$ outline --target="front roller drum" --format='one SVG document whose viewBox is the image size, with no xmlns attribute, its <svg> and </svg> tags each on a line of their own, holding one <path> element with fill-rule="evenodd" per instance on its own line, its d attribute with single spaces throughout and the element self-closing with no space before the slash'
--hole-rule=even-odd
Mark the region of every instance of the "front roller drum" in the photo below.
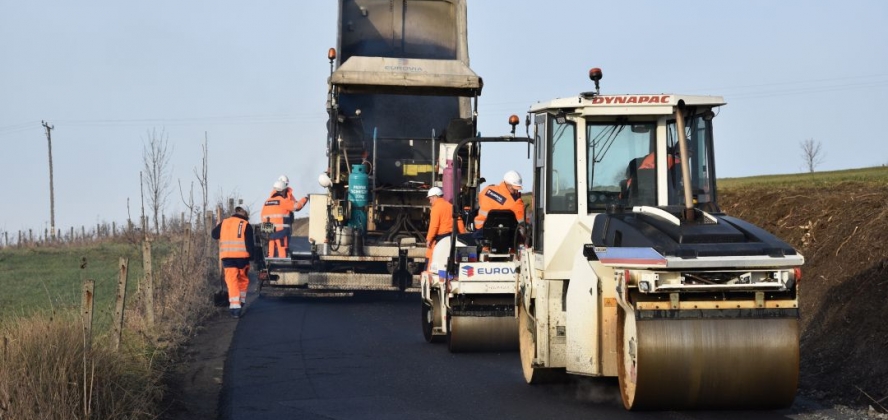
<svg viewBox="0 0 888 420">
<path fill-rule="evenodd" d="M 564 368 L 550 368 L 539 366 L 535 363 L 537 357 L 536 336 L 536 326 L 534 320 L 525 308 L 523 304 L 519 303 L 516 308 L 518 320 L 519 346 L 519 351 L 523 374 L 528 384 L 541 384 L 563 382 L 566 378 L 566 373 Z"/>
<path fill-rule="evenodd" d="M 516 319 L 512 315 L 502 316 L 477 316 L 451 315 L 448 332 L 448 348 L 452 352 L 487 351 L 513 351 L 518 349 L 518 328 Z"/>
<path fill-rule="evenodd" d="M 618 371 L 620 388 L 624 406 L 628 409 L 767 409 L 788 407 L 792 404 L 797 390 L 799 371 L 799 330 L 798 319 L 794 317 L 774 318 L 723 318 L 655 319 L 636 320 L 634 313 L 620 310 L 618 316 Z"/>
</svg>

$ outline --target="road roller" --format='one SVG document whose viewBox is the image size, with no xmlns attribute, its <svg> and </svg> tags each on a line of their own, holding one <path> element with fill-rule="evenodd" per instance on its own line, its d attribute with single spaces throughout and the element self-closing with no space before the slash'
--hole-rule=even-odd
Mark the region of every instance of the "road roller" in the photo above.
<svg viewBox="0 0 888 420">
<path fill-rule="evenodd" d="M 446 263 L 452 238 L 443 238 L 434 248 L 430 270 L 421 274 L 422 316 L 423 334 L 428 342 L 446 341 L 451 352 L 475 351 L 513 351 L 518 349 L 518 330 L 514 310 L 517 264 L 514 251 L 509 248 L 490 247 L 485 239 L 474 240 L 471 233 L 458 240 L 456 248 L 458 257 L 456 275 L 447 274 Z M 494 233 L 497 229 L 489 220 L 497 221 L 491 216 L 484 229 L 486 236 L 514 237 L 515 217 L 510 210 L 502 220 L 511 220 L 511 233 L 508 224 L 499 227 L 503 232 Z"/>
<path fill-rule="evenodd" d="M 511 210 L 492 210 L 488 212 L 483 229 L 473 230 L 465 234 L 458 234 L 458 219 L 463 217 L 469 230 L 473 213 L 459 210 L 477 208 L 477 196 L 464 193 L 457 171 L 452 171 L 445 185 L 453 197 L 452 234 L 436 243 L 427 270 L 421 274 L 422 326 L 424 337 L 429 343 L 447 341 L 450 352 L 477 351 L 512 351 L 518 349 L 518 331 L 515 310 L 518 258 L 524 245 L 525 225 Z M 519 120 L 515 114 L 508 119 L 512 129 L 511 134 L 499 137 L 472 137 L 461 140 L 452 152 L 454 161 L 464 147 L 480 148 L 480 144 L 495 142 L 532 143 L 531 138 L 514 136 Z"/>
<path fill-rule="evenodd" d="M 532 384 L 559 380 L 568 375 L 617 378 L 624 407 L 630 410 L 715 409 L 771 409 L 791 406 L 796 393 L 799 373 L 799 313 L 798 290 L 804 258 L 795 249 L 760 227 L 726 214 L 718 206 L 713 133 L 714 118 L 726 103 L 722 97 L 669 94 L 606 95 L 600 92 L 601 69 L 592 69 L 589 74 L 595 85 L 595 90 L 536 104 L 528 111 L 528 130 L 534 139 L 534 177 L 532 214 L 524 246 L 520 249 L 516 303 L 520 359 L 525 380 Z"/>
</svg>

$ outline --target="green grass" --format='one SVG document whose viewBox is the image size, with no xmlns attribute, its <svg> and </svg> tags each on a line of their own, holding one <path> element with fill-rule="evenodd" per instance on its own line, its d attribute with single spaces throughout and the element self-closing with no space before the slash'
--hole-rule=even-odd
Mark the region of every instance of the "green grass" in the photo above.
<svg viewBox="0 0 888 420">
<path fill-rule="evenodd" d="M 104 329 L 109 325 L 114 309 L 119 271 L 118 264 L 121 257 L 129 259 L 127 305 L 132 304 L 128 297 L 133 296 L 143 275 L 141 248 L 132 244 L 108 242 L 80 245 L 63 245 L 48 247 L 14 248 L 0 249 L 0 294 L 0 322 L 42 311 L 60 311 L 67 308 L 80 308 L 83 279 L 95 280 L 94 319 L 96 329 Z M 155 270 L 161 258 L 170 252 L 170 244 L 163 242 L 154 242 L 152 248 Z M 82 270 L 81 263 L 85 257 L 86 265 Z"/>
<path fill-rule="evenodd" d="M 794 174 L 757 176 L 740 178 L 718 178 L 718 189 L 736 189 L 752 187 L 772 187 L 776 188 L 795 187 L 827 187 L 838 184 L 850 182 L 863 183 L 870 183 L 878 185 L 888 185 L 888 166 L 875 167 L 835 171 Z"/>
</svg>

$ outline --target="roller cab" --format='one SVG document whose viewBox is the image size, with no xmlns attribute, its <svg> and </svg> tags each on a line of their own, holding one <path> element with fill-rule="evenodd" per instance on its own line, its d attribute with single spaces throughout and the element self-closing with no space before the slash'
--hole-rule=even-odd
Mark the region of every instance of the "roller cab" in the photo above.
<svg viewBox="0 0 888 420">
<path fill-rule="evenodd" d="M 799 285 L 804 259 L 795 249 L 761 228 L 723 213 L 718 204 L 714 155 L 713 126 L 718 111 L 725 103 L 721 97 L 666 94 L 602 95 L 597 87 L 602 71 L 592 69 L 596 90 L 535 105 L 530 111 L 535 141 L 533 212 L 527 244 L 520 257 L 516 306 L 522 367 L 527 383 L 543 383 L 572 375 L 617 377 L 626 409 L 751 409 L 791 406 L 797 389 L 799 365 Z"/>
</svg>

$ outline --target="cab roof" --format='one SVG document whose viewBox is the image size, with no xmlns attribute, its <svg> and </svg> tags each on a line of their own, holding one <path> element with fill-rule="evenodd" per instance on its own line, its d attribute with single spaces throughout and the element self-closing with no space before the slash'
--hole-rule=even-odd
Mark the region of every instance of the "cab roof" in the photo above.
<svg viewBox="0 0 888 420">
<path fill-rule="evenodd" d="M 583 94 L 573 97 L 559 98 L 544 102 L 539 102 L 530 107 L 530 113 L 542 112 L 552 110 L 561 110 L 570 114 L 579 114 L 584 116 L 607 115 L 666 115 L 674 113 L 674 107 L 683 102 L 685 106 L 694 107 L 717 107 L 727 104 L 721 96 L 710 96 L 667 94 L 638 94 L 604 95 Z"/>
</svg>

